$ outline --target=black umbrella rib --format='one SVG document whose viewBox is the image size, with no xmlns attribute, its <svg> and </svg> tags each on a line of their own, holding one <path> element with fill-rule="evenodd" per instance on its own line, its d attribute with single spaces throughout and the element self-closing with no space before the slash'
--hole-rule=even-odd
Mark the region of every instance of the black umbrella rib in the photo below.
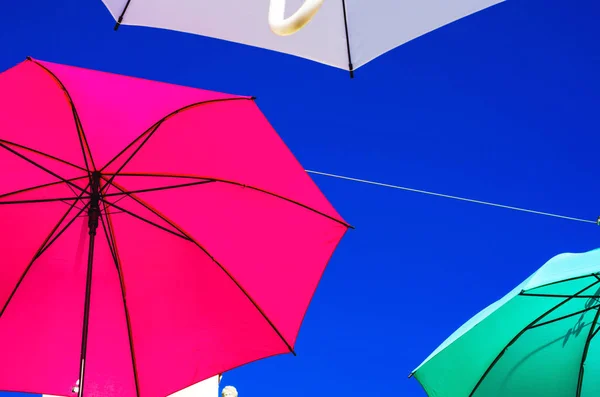
<svg viewBox="0 0 600 397">
<path fill-rule="evenodd" d="M 600 309 L 596 309 L 596 313 L 592 322 L 588 336 L 586 340 L 582 356 L 579 372 L 577 388 L 576 393 L 576 397 L 580 397 L 582 391 L 584 372 L 584 366 L 587 356 L 589 349 L 590 343 L 593 337 L 594 329 L 598 321 L 600 314 Z"/>
<path fill-rule="evenodd" d="M 600 299 L 600 295 L 582 295 L 576 296 L 560 294 L 543 294 L 529 293 L 526 292 L 518 294 L 522 296 L 534 297 L 555 298 L 567 298 L 571 297 L 579 299 Z"/>
<path fill-rule="evenodd" d="M 114 27 L 114 30 L 117 31 L 120 26 L 122 22 L 126 12 L 130 4 L 131 0 L 127 0 L 127 2 L 122 12 L 118 18 L 118 19 Z"/>
<path fill-rule="evenodd" d="M 128 176 L 135 177 L 162 177 L 191 179 L 208 180 L 250 189 L 280 199 L 318 214 L 344 226 L 348 228 L 355 229 L 352 225 L 346 223 L 338 219 L 304 204 L 273 192 L 263 189 L 234 181 L 216 178 L 187 175 L 172 175 L 166 174 L 144 173 L 123 173 L 118 176 L 124 177 Z M 134 193 L 120 188 L 120 190 L 126 194 L 128 193 Z M 107 174 L 111 175 L 115 176 L 115 174 Z M 117 186 L 111 183 L 113 186 L 118 187 Z"/>
<path fill-rule="evenodd" d="M 354 78 L 354 69 L 352 61 L 351 52 L 351 47 L 350 43 L 349 32 L 347 16 L 347 11 L 346 4 L 345 0 L 342 0 L 343 13 L 345 30 L 345 34 L 347 50 L 349 66 L 350 78 Z"/>
<path fill-rule="evenodd" d="M 0 319 L 2 317 L 23 281 L 34 263 L 56 240 L 73 222 L 83 210 L 78 213 L 52 240 L 52 238 L 62 223 L 73 209 L 77 201 L 75 201 L 52 229 L 43 242 L 22 274 L 17 283 L 0 312 Z"/>
<path fill-rule="evenodd" d="M 0 147 L 1 147 L 7 150 L 26 161 L 39 168 L 51 175 L 73 187 L 80 191 L 82 191 L 85 193 L 89 193 L 83 189 L 69 180 L 64 178 L 34 161 L 29 158 L 18 152 L 1 142 L 0 143 Z"/>
<path fill-rule="evenodd" d="M 600 330 L 600 326 L 598 326 L 594 331 L 592 335 L 592 340 L 595 337 Z"/>
<path fill-rule="evenodd" d="M 114 261 L 119 279 L 122 297 L 128 332 L 128 337 L 134 377 L 136 389 L 136 396 L 140 397 L 139 386 L 139 380 L 136 361 L 135 351 L 133 341 L 133 336 L 129 311 L 126 300 L 126 292 L 125 283 L 122 271 L 122 268 L 116 245 L 116 240 L 112 226 L 112 222 L 106 208 L 105 202 L 103 204 L 105 216 L 100 216 L 101 223 Z M 106 216 L 106 223 L 104 219 Z"/>
<path fill-rule="evenodd" d="M 63 181 L 55 181 L 57 182 L 53 182 L 40 185 L 22 189 L 15 191 L 7 193 L 2 194 L 0 195 L 0 199 L 2 199 L 10 196 L 28 192 L 31 191 L 61 184 L 66 183 Z M 87 176 L 82 176 L 80 177 L 79 177 L 68 179 L 69 182 L 74 182 L 74 181 L 82 179 L 87 178 Z"/>
<path fill-rule="evenodd" d="M 94 163 L 93 157 L 86 138 L 84 130 L 73 100 L 66 87 L 58 77 L 53 72 L 43 65 L 29 57 L 27 59 L 40 67 L 52 77 L 59 86 L 66 96 L 72 111 L 83 156 L 87 171 L 90 175 L 90 184 L 91 182 L 91 171 L 96 169 Z M 87 155 L 88 153 L 92 165 L 91 169 L 88 163 Z M 87 148 L 87 154 L 85 153 Z"/>
<path fill-rule="evenodd" d="M 152 135 L 161 124 L 170 118 L 182 112 L 199 106 L 219 103 L 232 101 L 249 100 L 254 100 L 254 97 L 234 97 L 232 98 L 228 98 L 216 99 L 193 103 L 177 109 L 163 117 L 136 138 L 106 164 L 100 171 L 105 175 L 104 171 L 115 161 L 140 140 L 146 137 L 145 141 L 140 146 L 144 145 L 148 139 L 147 135 Z M 114 175 L 118 174 L 137 152 L 141 148 L 139 148 L 130 156 Z"/>
<path fill-rule="evenodd" d="M 53 202 L 62 202 L 77 201 L 80 199 L 77 197 L 63 197 L 59 198 L 36 199 L 25 200 L 13 201 L 0 201 L 0 205 L 5 205 L 26 204 L 46 203 Z"/>
<path fill-rule="evenodd" d="M 133 194 L 129 194 L 130 197 L 144 207 L 166 222 L 185 236 L 190 241 L 194 244 L 210 258 L 230 279 L 240 290 L 264 318 L 293 355 L 297 356 L 292 346 L 287 341 L 271 320 L 250 295 L 224 266 L 216 260 L 208 250 L 186 232 L 172 221 L 165 216 L 161 214 Z M 113 185 L 118 189 L 124 192 L 127 192 L 118 185 Z"/>
<path fill-rule="evenodd" d="M 580 314 L 586 313 L 586 312 L 600 308 L 600 305 L 595 305 L 590 307 L 556 318 L 542 323 L 538 323 L 534 325 L 529 327 L 529 329 L 532 329 L 548 325 L 577 315 Z"/>
<path fill-rule="evenodd" d="M 89 206 L 89 202 L 83 207 L 78 211 L 78 212 L 63 228 L 44 248 L 39 254 L 38 256 L 40 256 L 65 232 L 77 218 L 80 218 L 80 215 L 85 211 L 86 211 Z"/>
<path fill-rule="evenodd" d="M 189 183 L 176 185 L 163 186 L 159 187 L 142 189 L 134 190 L 127 190 L 127 192 L 104 194 L 104 197 L 121 196 L 127 196 L 134 193 L 142 193 L 158 191 L 174 189 L 186 187 L 195 186 L 211 183 L 217 181 L 211 180 L 206 180 L 204 181 L 193 182 Z"/>
<path fill-rule="evenodd" d="M 114 179 L 119 173 L 133 158 L 141 149 L 152 136 L 160 126 L 164 120 L 161 121 L 154 125 L 152 129 L 147 133 L 144 139 L 133 152 L 110 178 L 102 188 L 101 191 L 104 191 L 107 187 L 111 185 L 111 184 Z M 103 169 L 107 167 L 105 166 Z"/>
<path fill-rule="evenodd" d="M 519 332 L 505 347 L 496 357 L 481 377 L 469 395 L 469 397 L 473 397 L 473 396 L 479 387 L 509 347 L 517 340 L 528 330 L 534 326 L 542 319 L 548 315 L 568 302 L 575 297 L 582 294 L 590 288 L 600 283 L 600 280 L 598 280 L 574 294 L 574 295 L 562 301 L 544 313 Z"/>
<path fill-rule="evenodd" d="M 559 284 L 581 279 L 588 278 L 595 278 L 596 280 L 600 280 L 600 278 L 597 273 L 593 273 L 591 274 L 587 274 L 582 276 L 578 276 L 565 279 L 537 286 L 534 288 L 529 289 L 528 291 L 533 291 L 546 287 Z"/>
<path fill-rule="evenodd" d="M 48 158 L 55 161 L 65 164 L 82 171 L 87 173 L 88 171 L 84 168 L 68 161 L 61 159 L 57 157 L 41 151 L 19 144 L 9 141 L 0 138 L 0 142 L 5 144 L 23 149 L 37 154 Z"/>
<path fill-rule="evenodd" d="M 190 241 L 189 237 L 183 234 L 181 234 L 167 228 L 149 220 L 135 213 L 108 201 L 102 198 L 101 197 L 101 201 L 108 205 L 109 205 L 129 215 L 133 216 L 133 217 L 151 225 L 171 234 L 186 240 Z"/>
</svg>

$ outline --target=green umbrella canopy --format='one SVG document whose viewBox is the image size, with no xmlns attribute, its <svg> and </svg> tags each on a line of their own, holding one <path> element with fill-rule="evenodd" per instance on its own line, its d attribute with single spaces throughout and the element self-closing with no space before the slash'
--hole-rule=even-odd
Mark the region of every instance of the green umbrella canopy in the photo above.
<svg viewBox="0 0 600 397">
<path fill-rule="evenodd" d="M 411 375 L 417 379 L 430 397 L 563 397 L 567 396 L 582 397 L 600 396 L 600 336 L 597 336 L 600 326 L 600 249 L 580 254 L 562 254 L 553 258 L 526 280 L 501 299 L 481 311 L 455 332 L 422 363 Z"/>
</svg>

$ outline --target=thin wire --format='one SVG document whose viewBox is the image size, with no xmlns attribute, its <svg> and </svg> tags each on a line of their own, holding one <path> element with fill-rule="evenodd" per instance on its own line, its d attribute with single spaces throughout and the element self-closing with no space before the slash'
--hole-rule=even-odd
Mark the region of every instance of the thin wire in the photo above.
<svg viewBox="0 0 600 397">
<path fill-rule="evenodd" d="M 350 177 L 323 172 L 310 170 L 305 170 L 307 173 L 345 180 L 368 184 L 395 189 L 423 194 L 456 200 L 507 209 L 534 214 L 563 219 L 585 223 L 597 224 L 597 222 L 589 220 L 566 216 L 522 208 L 483 201 L 472 199 L 449 195 L 411 188 L 372 181 Z"/>
</svg>

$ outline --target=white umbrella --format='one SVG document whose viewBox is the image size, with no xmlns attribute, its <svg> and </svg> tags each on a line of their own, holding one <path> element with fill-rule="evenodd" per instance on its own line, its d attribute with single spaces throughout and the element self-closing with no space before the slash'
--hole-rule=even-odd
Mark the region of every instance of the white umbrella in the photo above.
<svg viewBox="0 0 600 397">
<path fill-rule="evenodd" d="M 161 28 L 191 33 L 268 49 L 305 58 L 352 72 L 377 57 L 398 46 L 447 24 L 498 3 L 504 0 L 287 0 L 260 0 L 102 0 L 117 22 L 115 29 L 121 24 Z M 283 17 L 286 11 L 298 10 L 287 18 Z"/>
<path fill-rule="evenodd" d="M 195 384 L 187 388 L 173 394 L 168 397 L 218 397 L 219 393 L 219 384 L 221 379 L 221 375 L 218 375 Z"/>
<path fill-rule="evenodd" d="M 218 375 L 205 380 L 173 394 L 168 397 L 218 397 L 219 393 L 219 386 L 222 376 Z M 227 394 L 226 397 L 233 396 L 237 397 L 237 391 L 231 385 L 224 388 L 224 395 Z M 42 397 L 57 397 L 59 396 L 46 395 L 42 395 Z M 78 392 L 78 390 L 74 388 L 74 393 Z"/>
</svg>

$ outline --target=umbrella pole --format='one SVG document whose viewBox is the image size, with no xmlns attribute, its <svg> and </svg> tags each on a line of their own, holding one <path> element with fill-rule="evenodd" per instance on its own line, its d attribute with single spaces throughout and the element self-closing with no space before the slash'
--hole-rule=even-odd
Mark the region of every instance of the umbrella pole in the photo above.
<svg viewBox="0 0 600 397">
<path fill-rule="evenodd" d="M 93 258 L 94 254 L 95 238 L 97 230 L 100 213 L 99 203 L 100 199 L 100 173 L 96 171 L 92 173 L 90 186 L 91 190 L 90 200 L 90 204 L 88 212 L 89 242 L 85 300 L 83 325 L 82 334 L 82 341 L 80 363 L 80 372 L 78 386 L 74 391 L 78 392 L 78 396 L 82 397 L 84 392 L 85 366 L 86 360 L 89 318 L 93 270 Z"/>
</svg>

